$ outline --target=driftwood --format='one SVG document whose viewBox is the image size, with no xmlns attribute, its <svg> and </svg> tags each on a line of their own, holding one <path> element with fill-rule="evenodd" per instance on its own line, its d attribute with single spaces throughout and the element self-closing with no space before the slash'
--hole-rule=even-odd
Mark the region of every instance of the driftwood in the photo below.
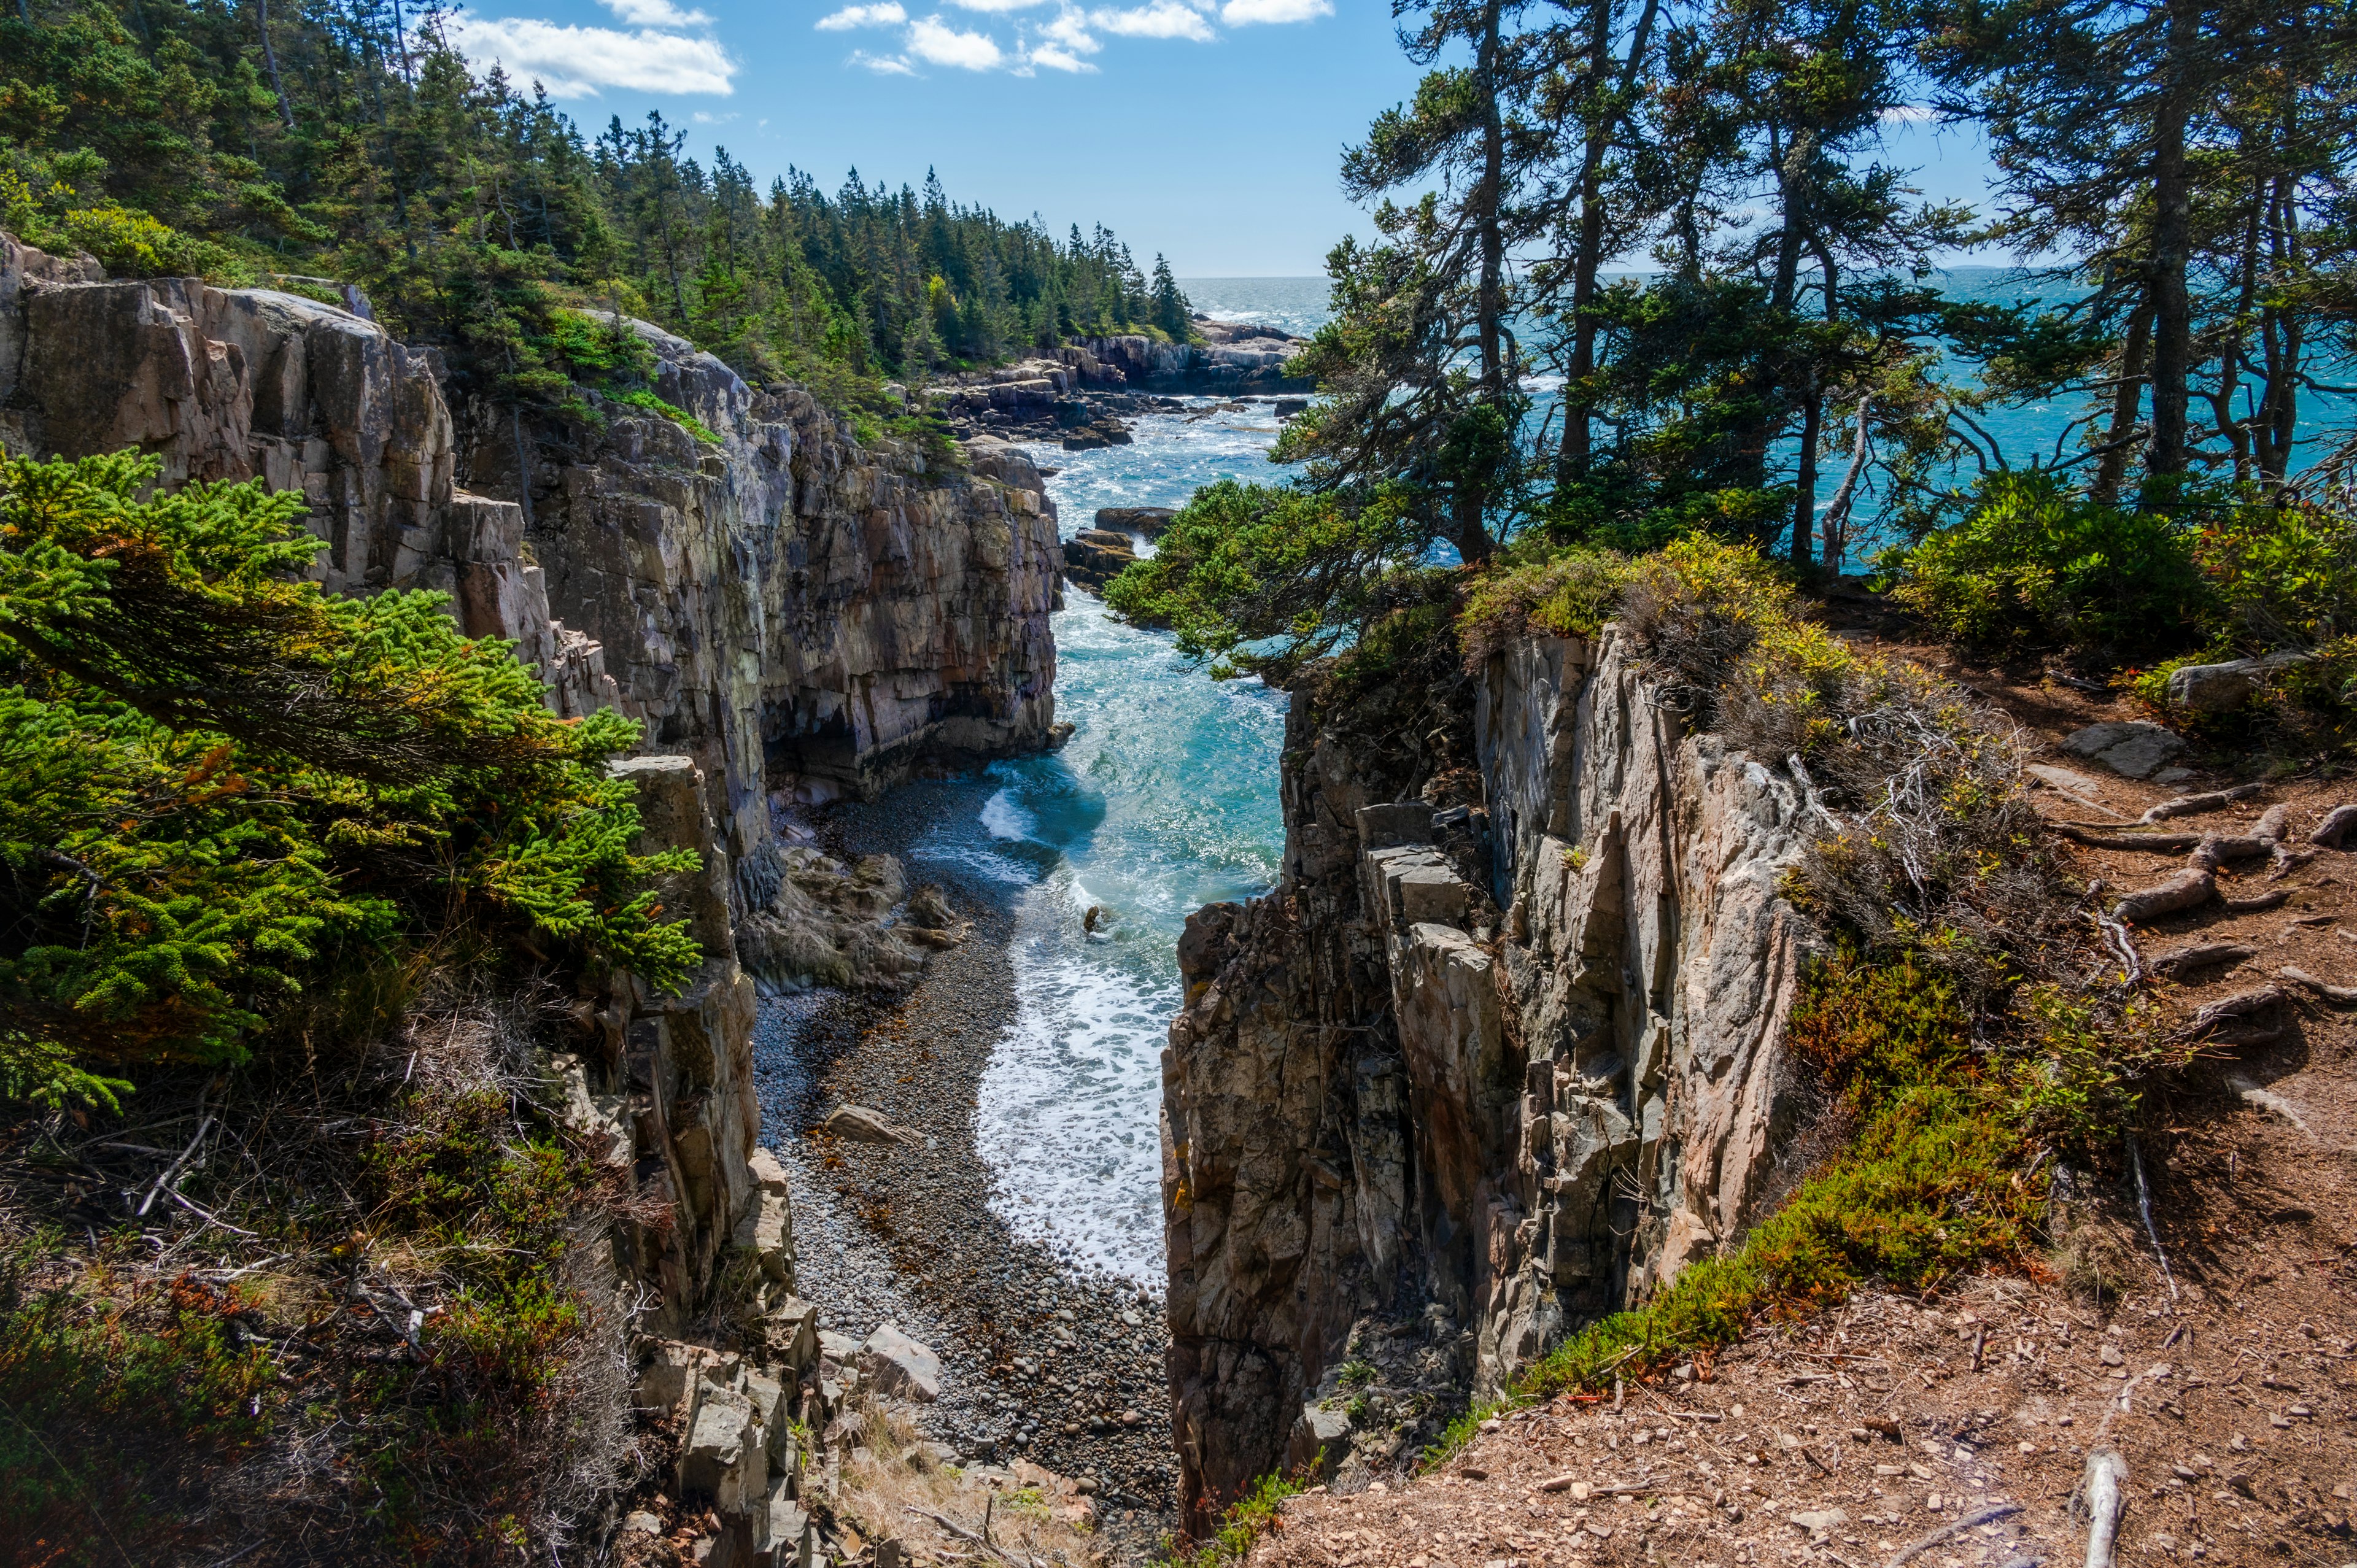
<svg viewBox="0 0 2357 1568">
<path fill-rule="evenodd" d="M 2149 967 L 2155 973 L 2172 976 L 2190 971 L 2244 961 L 2256 956 L 2256 949 L 2231 941 L 2199 944 L 2173 950 L 2149 961 Z"/>
<path fill-rule="evenodd" d="M 2313 993 L 2327 1001 L 2342 1005 L 2357 1005 L 2357 988 L 2331 985 L 2295 967 L 2287 966 L 2278 970 L 2278 978 Z"/>
<path fill-rule="evenodd" d="M 2308 836 L 2310 843 L 2335 849 L 2341 848 L 2343 834 L 2353 825 L 2357 825 L 2357 804 L 2343 804 L 2334 807 Z"/>
</svg>

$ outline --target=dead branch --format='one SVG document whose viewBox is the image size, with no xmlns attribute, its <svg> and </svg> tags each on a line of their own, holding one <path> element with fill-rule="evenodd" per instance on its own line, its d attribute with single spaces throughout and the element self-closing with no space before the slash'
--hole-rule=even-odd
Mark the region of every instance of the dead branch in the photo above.
<svg viewBox="0 0 2357 1568">
<path fill-rule="evenodd" d="M 1889 1568 L 1900 1568 L 1916 1557 L 1934 1549 L 1967 1530 L 2022 1512 L 2022 1504 L 2002 1503 L 1986 1507 L 1932 1531 L 1903 1548 L 1889 1562 Z"/>
<path fill-rule="evenodd" d="M 2088 1455 L 2080 1493 L 2091 1524 L 2084 1568 L 2113 1568 L 2117 1526 L 2124 1508 L 2127 1468 L 2125 1461 L 2115 1449 L 2104 1447 Z"/>
</svg>

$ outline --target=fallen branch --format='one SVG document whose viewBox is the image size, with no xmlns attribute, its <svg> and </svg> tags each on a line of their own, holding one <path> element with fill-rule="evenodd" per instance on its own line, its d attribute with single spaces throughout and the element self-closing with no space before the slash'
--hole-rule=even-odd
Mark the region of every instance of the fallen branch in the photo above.
<svg viewBox="0 0 2357 1568">
<path fill-rule="evenodd" d="M 156 1179 L 135 1211 L 135 1217 L 144 1217 L 150 1209 L 154 1202 L 180 1174 L 210 1129 L 215 1117 L 203 1111 L 204 1091 L 200 1090 L 199 1101 L 199 1118 L 197 1131 L 187 1145 Z"/>
<path fill-rule="evenodd" d="M 1014 1568 L 1037 1568 L 1036 1563 L 1031 1559 L 1011 1553 L 982 1535 L 959 1525 L 942 1514 L 904 1504 L 907 1513 L 929 1520 L 955 1538 L 982 1548 Z"/>
<path fill-rule="evenodd" d="M 1910 1561 L 1967 1530 L 2022 1512 L 2022 1505 L 2015 1503 L 2001 1503 L 1986 1507 L 1932 1531 L 1903 1548 L 1889 1562 L 1889 1568 L 1900 1568 Z"/>
<path fill-rule="evenodd" d="M 2277 971 L 2279 978 L 2314 993 L 2327 1001 L 2342 1005 L 2357 1004 L 2357 987 L 2332 986 L 2296 967 L 2286 966 Z"/>
<path fill-rule="evenodd" d="M 2168 1260 L 2152 1218 L 2149 1193 L 2138 1146 L 2132 1133 L 2126 1138 L 2136 1186 L 2140 1215 L 2168 1288 L 2172 1305 L 2179 1299 Z"/>
<path fill-rule="evenodd" d="M 2220 809 L 2262 792 L 2265 786 L 2258 784 L 2248 784 L 2226 789 L 2178 797 L 2157 804 L 2144 812 L 2139 821 L 2147 824 L 2179 816 L 2198 814 Z"/>
</svg>

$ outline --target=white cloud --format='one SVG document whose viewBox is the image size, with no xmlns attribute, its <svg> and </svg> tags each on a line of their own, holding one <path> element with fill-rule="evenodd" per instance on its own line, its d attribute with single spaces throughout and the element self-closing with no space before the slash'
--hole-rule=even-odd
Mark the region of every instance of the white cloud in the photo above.
<svg viewBox="0 0 2357 1568">
<path fill-rule="evenodd" d="M 1089 14 L 1091 22 L 1101 30 L 1121 36 L 1157 38 L 1187 38 L 1198 41 L 1211 41 L 1216 35 L 1198 13 L 1175 0 L 1155 0 L 1152 5 L 1124 10 L 1099 9 Z"/>
<path fill-rule="evenodd" d="M 682 29 L 708 27 L 713 18 L 700 11 L 680 9 L 669 0 L 599 0 L 624 23 L 641 27 Z"/>
<path fill-rule="evenodd" d="M 1085 15 L 1078 9 L 1067 6 L 1057 17 L 1041 27 L 1040 32 L 1061 50 L 1077 55 L 1095 54 L 1101 50 L 1103 45 L 1087 30 L 1088 23 Z"/>
<path fill-rule="evenodd" d="M 1055 46 L 1042 46 L 1032 48 L 1029 57 L 1030 61 L 1038 65 L 1073 73 L 1094 72 L 1099 68 Z"/>
<path fill-rule="evenodd" d="M 1900 105 L 1883 110 L 1878 117 L 1886 124 L 1930 122 L 1933 117 L 1933 111 L 1929 105 Z"/>
<path fill-rule="evenodd" d="M 1333 14 L 1330 0 L 1229 0 L 1220 10 L 1221 18 L 1230 26 L 1300 23 Z"/>
<path fill-rule="evenodd" d="M 697 110 L 691 116 L 693 123 L 700 124 L 723 124 L 734 122 L 740 117 L 737 113 L 732 112 L 726 114 L 716 115 Z"/>
<path fill-rule="evenodd" d="M 738 66 L 716 39 L 660 33 L 559 25 L 537 18 L 479 18 L 460 14 L 445 23 L 452 42 L 469 61 L 480 67 L 498 61 L 513 79 L 539 81 L 554 98 L 593 97 L 608 87 L 651 92 L 729 94 Z"/>
<path fill-rule="evenodd" d="M 950 0 L 952 4 L 963 9 L 985 13 L 1005 13 L 1026 9 L 1043 2 L 1043 0 Z"/>
<path fill-rule="evenodd" d="M 911 53 L 931 63 L 974 70 L 989 70 L 1005 64 L 1007 59 L 996 41 L 985 34 L 952 29 L 936 16 L 921 19 L 910 26 L 907 43 Z"/>
<path fill-rule="evenodd" d="M 821 30 L 844 30 L 861 27 L 899 25 L 906 20 L 906 14 L 902 6 L 894 0 L 885 0 L 879 4 L 851 5 L 820 18 L 814 26 Z"/>
<path fill-rule="evenodd" d="M 850 63 L 859 65 L 879 74 L 914 76 L 916 72 L 907 60 L 899 57 L 881 57 L 871 55 L 864 51 L 855 51 L 850 58 Z"/>
</svg>

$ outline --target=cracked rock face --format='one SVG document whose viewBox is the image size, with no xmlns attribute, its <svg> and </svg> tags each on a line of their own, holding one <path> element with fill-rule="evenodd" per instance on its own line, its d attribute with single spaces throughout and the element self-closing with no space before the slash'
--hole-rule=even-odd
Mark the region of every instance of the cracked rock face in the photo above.
<svg viewBox="0 0 2357 1568">
<path fill-rule="evenodd" d="M 1471 1333 L 1473 1391 L 1494 1391 L 1577 1326 L 1640 1298 L 1753 1221 L 1798 1109 L 1781 1036 L 1807 956 L 1808 929 L 1776 891 L 1803 848 L 1805 803 L 1790 779 L 1706 736 L 1689 736 L 1659 703 L 1625 640 L 1610 627 L 1596 640 L 1532 638 L 1494 655 L 1471 691 L 1483 809 L 1366 798 L 1385 786 L 1341 728 L 1297 698 L 1286 746 L 1286 879 L 1265 899 L 1199 911 L 1179 950 L 1189 1004 L 1171 1026 L 1164 1104 L 1174 1415 L 1192 1523 L 1276 1465 L 1361 1308 L 1414 1301 Z M 1378 1450 L 1401 1444 L 1377 1431 L 1357 1440 Z"/>
</svg>

